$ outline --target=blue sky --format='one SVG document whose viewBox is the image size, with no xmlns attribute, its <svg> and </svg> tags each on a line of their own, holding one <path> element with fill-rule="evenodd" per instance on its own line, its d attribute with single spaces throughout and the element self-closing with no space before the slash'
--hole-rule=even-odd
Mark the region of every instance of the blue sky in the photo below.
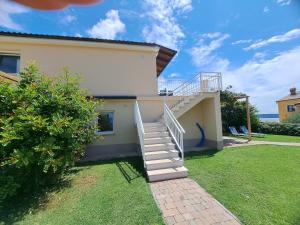
<svg viewBox="0 0 300 225">
<path fill-rule="evenodd" d="M 113 39 L 154 42 L 178 50 L 177 56 L 161 75 L 166 78 L 187 79 L 202 71 L 222 71 L 224 87 L 232 85 L 234 90 L 244 92 L 250 95 L 252 103 L 258 107 L 260 113 L 277 113 L 276 100 L 288 94 L 289 88 L 295 85 L 300 91 L 300 0 L 254 0 L 250 1 L 232 0 L 126 0 L 106 0 L 101 4 L 83 7 L 74 6 L 58 11 L 45 12 L 26 8 L 7 0 L 0 0 L 0 24 L 1 30 L 45 34 L 91 37 Z"/>
</svg>

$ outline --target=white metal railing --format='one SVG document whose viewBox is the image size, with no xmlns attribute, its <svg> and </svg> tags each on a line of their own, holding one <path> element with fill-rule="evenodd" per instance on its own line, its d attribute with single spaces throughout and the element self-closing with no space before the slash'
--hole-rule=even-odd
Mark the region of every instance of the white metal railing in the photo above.
<svg viewBox="0 0 300 225">
<path fill-rule="evenodd" d="M 169 108 L 167 104 L 164 104 L 164 108 L 163 119 L 165 124 L 169 131 L 171 136 L 177 147 L 181 153 L 181 157 L 183 161 L 184 159 L 184 154 L 183 139 L 183 135 L 185 132 L 185 131 L 182 127 Z"/>
<path fill-rule="evenodd" d="M 167 90 L 171 91 L 175 89 L 181 85 L 186 82 L 186 80 L 180 79 L 166 79 L 162 77 L 161 77 L 157 79 L 158 85 L 158 94 L 161 95 L 165 95 L 166 91 Z"/>
<path fill-rule="evenodd" d="M 207 92 L 216 92 L 222 90 L 222 80 L 221 73 L 217 72 L 202 72 L 194 76 L 191 80 L 184 82 L 183 82 L 175 88 L 172 87 L 174 86 L 169 86 L 168 83 L 173 83 L 167 80 L 163 80 L 166 85 L 163 87 L 165 88 L 159 87 L 163 89 L 159 89 L 160 95 L 162 95 L 166 96 L 166 101 L 169 105 L 171 107 L 175 106 L 171 104 L 167 101 L 167 96 L 177 96 L 177 101 L 175 105 L 179 103 L 184 100 L 187 96 L 199 95 L 200 93 Z"/>
<path fill-rule="evenodd" d="M 222 88 L 222 80 L 221 73 L 217 72 L 201 72 L 188 81 L 180 79 L 163 79 L 165 78 L 158 79 L 158 90 L 159 94 L 165 94 L 166 89 L 169 93 L 169 95 L 178 96 L 184 95 L 187 96 L 195 93 L 204 92 L 213 92 L 220 91 Z"/>
<path fill-rule="evenodd" d="M 134 109 L 134 113 L 135 121 L 137 128 L 139 140 L 141 150 L 143 159 L 144 167 L 145 168 L 146 168 L 145 159 L 144 142 L 144 138 L 145 134 L 142 119 L 141 114 L 139 108 L 138 102 L 136 101 Z"/>
</svg>

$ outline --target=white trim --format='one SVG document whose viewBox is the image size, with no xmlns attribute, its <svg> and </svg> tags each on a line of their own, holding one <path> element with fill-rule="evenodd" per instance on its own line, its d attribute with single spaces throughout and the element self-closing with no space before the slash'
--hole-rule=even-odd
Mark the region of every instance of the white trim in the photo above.
<svg viewBox="0 0 300 225">
<path fill-rule="evenodd" d="M 4 52 L 0 50 L 0 56 L 12 56 L 20 58 L 17 60 L 16 69 L 17 72 L 15 73 L 11 73 L 5 72 L 0 70 L 0 72 L 8 74 L 12 76 L 19 76 L 20 71 L 20 67 L 21 57 L 20 53 L 15 53 L 11 51 L 4 51 Z"/>
<path fill-rule="evenodd" d="M 16 43 L 31 44 L 49 45 L 66 46 L 76 46 L 96 48 L 117 49 L 129 50 L 134 51 L 145 51 L 156 52 L 158 53 L 160 48 L 157 46 L 146 46 L 134 45 L 123 43 L 107 43 L 101 42 L 85 41 L 67 40 L 40 38 L 26 37 L 22 37 L 2 36 L 0 34 L 0 42 Z"/>
<path fill-rule="evenodd" d="M 111 131 L 96 131 L 96 134 L 99 135 L 110 135 L 115 134 L 115 111 L 113 110 L 103 110 L 99 112 L 97 117 L 97 121 L 96 122 L 98 127 L 98 116 L 102 113 L 112 113 L 113 117 L 113 125 L 112 123 L 113 130 Z"/>
<path fill-rule="evenodd" d="M 97 131 L 96 134 L 99 135 L 103 135 L 101 136 L 105 135 L 103 136 L 107 135 L 111 135 L 115 134 L 114 130 L 112 131 L 103 131 L 101 132 Z"/>
</svg>

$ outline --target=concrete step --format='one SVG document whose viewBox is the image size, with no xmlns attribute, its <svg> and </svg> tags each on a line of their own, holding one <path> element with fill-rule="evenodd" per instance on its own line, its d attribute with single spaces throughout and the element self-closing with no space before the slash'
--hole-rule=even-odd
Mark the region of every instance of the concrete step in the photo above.
<svg viewBox="0 0 300 225">
<path fill-rule="evenodd" d="M 152 123 L 143 123 L 144 128 L 147 127 L 145 128 L 153 127 L 164 126 L 164 124 L 160 122 L 154 122 Z"/>
<path fill-rule="evenodd" d="M 154 144 L 145 144 L 144 146 L 145 152 L 158 151 L 162 150 L 166 150 L 175 149 L 175 144 L 174 144 L 170 142 L 166 143 Z"/>
<path fill-rule="evenodd" d="M 169 137 L 169 133 L 165 131 L 166 132 L 155 132 L 145 133 L 144 139 L 145 137 L 145 139 L 148 138 L 163 137 Z"/>
<path fill-rule="evenodd" d="M 180 167 L 183 166 L 183 162 L 180 157 L 179 159 L 177 156 L 177 158 L 163 159 L 154 160 L 146 161 L 146 166 L 147 170 L 154 170 L 170 168 Z"/>
<path fill-rule="evenodd" d="M 160 126 L 147 126 L 149 127 L 145 126 L 147 127 L 144 126 L 144 129 L 145 133 L 161 132 L 166 132 L 167 130 L 166 126 L 162 125 L 158 125 Z"/>
<path fill-rule="evenodd" d="M 174 149 L 170 150 L 157 151 L 145 152 L 145 159 L 146 161 L 162 159 L 177 158 L 178 156 L 178 151 Z"/>
<path fill-rule="evenodd" d="M 151 138 L 145 138 L 144 140 L 144 144 L 147 145 L 156 144 L 160 144 L 171 143 L 171 137 L 153 137 Z"/>
<path fill-rule="evenodd" d="M 171 179 L 184 178 L 188 176 L 188 170 L 184 166 L 180 166 L 182 167 L 171 168 L 155 170 L 151 170 L 147 171 L 148 178 L 150 182 L 167 180 Z"/>
</svg>

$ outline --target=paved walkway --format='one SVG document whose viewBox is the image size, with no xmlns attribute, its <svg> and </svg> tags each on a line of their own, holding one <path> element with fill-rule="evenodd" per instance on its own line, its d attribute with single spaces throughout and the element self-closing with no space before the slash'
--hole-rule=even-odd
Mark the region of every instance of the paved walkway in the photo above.
<svg viewBox="0 0 300 225">
<path fill-rule="evenodd" d="M 300 143 L 294 142 L 279 142 L 261 141 L 250 141 L 236 138 L 232 137 L 224 136 L 223 139 L 224 147 L 239 147 L 243 146 L 260 145 L 272 145 L 289 146 L 299 146 L 300 148 Z"/>
<path fill-rule="evenodd" d="M 152 183 L 150 184 L 153 195 L 163 215 L 165 221 L 167 225 L 197 225 L 195 224 L 204 225 L 240 225 L 241 223 L 226 209 L 194 181 L 188 178 L 181 179 L 177 179 Z"/>
</svg>

